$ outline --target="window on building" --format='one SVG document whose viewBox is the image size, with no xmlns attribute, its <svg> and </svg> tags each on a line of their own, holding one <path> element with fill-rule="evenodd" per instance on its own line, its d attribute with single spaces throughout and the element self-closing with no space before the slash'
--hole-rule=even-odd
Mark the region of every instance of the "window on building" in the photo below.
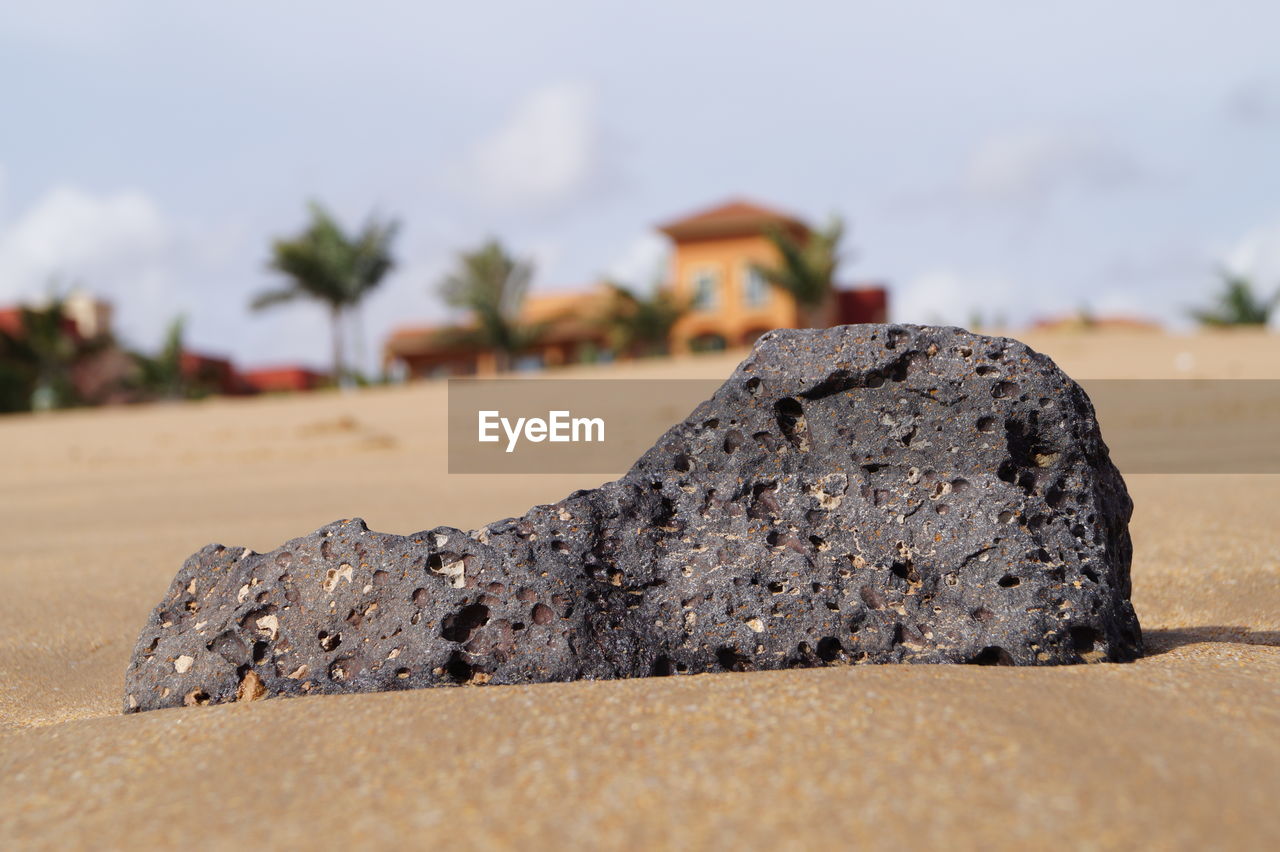
<svg viewBox="0 0 1280 852">
<path fill-rule="evenodd" d="M 724 337 L 718 334 L 712 333 L 703 333 L 691 339 L 689 344 L 690 348 L 693 352 L 708 352 L 721 351 L 726 348 L 726 341 Z"/>
<path fill-rule="evenodd" d="M 711 310 L 717 306 L 719 285 L 718 277 L 713 269 L 703 269 L 695 272 L 693 280 L 693 309 L 702 311 Z"/>
<path fill-rule="evenodd" d="M 516 372 L 535 372 L 543 369 L 546 365 L 544 357 L 540 354 L 526 354 L 515 359 L 512 365 L 512 370 Z"/>
<path fill-rule="evenodd" d="M 769 284 L 761 273 L 752 264 L 747 264 L 744 268 L 743 302 L 748 307 L 760 307 L 767 303 L 769 296 Z"/>
</svg>

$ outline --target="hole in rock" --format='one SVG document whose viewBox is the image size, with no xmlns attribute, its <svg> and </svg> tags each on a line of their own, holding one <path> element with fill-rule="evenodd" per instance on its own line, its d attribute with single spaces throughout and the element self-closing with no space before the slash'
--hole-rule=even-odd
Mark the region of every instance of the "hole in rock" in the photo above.
<svg viewBox="0 0 1280 852">
<path fill-rule="evenodd" d="M 723 442 L 723 449 L 725 453 L 731 454 L 741 447 L 744 442 L 744 436 L 739 430 L 730 430 L 726 435 Z"/>
<path fill-rule="evenodd" d="M 992 389 L 992 394 L 993 398 L 1000 399 L 1015 396 L 1018 392 L 1018 387 L 1015 383 L 1007 381 L 1000 381 L 995 384 Z"/>
<path fill-rule="evenodd" d="M 808 429 L 802 406 L 799 401 L 792 397 L 785 397 L 774 404 L 775 416 L 783 436 L 797 449 L 801 451 L 807 451 L 809 447 Z"/>
<path fill-rule="evenodd" d="M 352 679 L 358 674 L 358 667 L 354 660 L 346 657 L 335 659 L 330 665 L 328 671 L 329 678 L 336 682 L 340 682 Z"/>
<path fill-rule="evenodd" d="M 455 651 L 449 658 L 444 667 L 445 672 L 455 683 L 462 684 L 470 680 L 474 671 L 474 667 L 465 661 L 460 652 Z"/>
<path fill-rule="evenodd" d="M 1013 666 L 1014 662 L 1010 654 L 1004 649 L 998 646 L 988 646 L 967 662 L 975 665 L 998 666 Z"/>
<path fill-rule="evenodd" d="M 470 639 L 473 632 L 488 623 L 489 617 L 489 607 L 479 603 L 466 606 L 457 612 L 445 617 L 442 623 L 441 636 L 450 641 L 462 643 L 466 642 Z"/>
<path fill-rule="evenodd" d="M 1100 639 L 1099 633 L 1095 628 L 1088 626 L 1071 626 L 1069 632 L 1073 649 L 1078 653 L 1084 654 L 1093 651 Z"/>
<path fill-rule="evenodd" d="M 724 671 L 742 672 L 751 670 L 752 662 L 750 658 L 729 647 L 722 647 L 716 650 L 717 662 Z"/>
<path fill-rule="evenodd" d="M 835 661 L 844 651 L 843 647 L 839 640 L 835 637 L 825 637 L 818 642 L 817 649 L 817 654 L 819 658 L 828 663 Z"/>
</svg>

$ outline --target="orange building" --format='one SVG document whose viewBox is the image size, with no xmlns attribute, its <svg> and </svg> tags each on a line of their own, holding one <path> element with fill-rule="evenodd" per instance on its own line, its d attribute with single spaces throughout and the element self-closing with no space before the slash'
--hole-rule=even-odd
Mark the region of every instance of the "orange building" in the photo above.
<svg viewBox="0 0 1280 852">
<path fill-rule="evenodd" d="M 536 340 L 511 366 L 517 369 L 549 367 L 594 361 L 609 356 L 604 318 L 610 302 L 610 293 L 605 287 L 598 285 L 587 290 L 546 293 L 528 297 L 521 311 L 520 322 L 542 329 Z M 384 346 L 384 365 L 389 369 L 400 369 L 409 378 L 480 375 L 490 375 L 498 371 L 498 354 L 469 341 L 472 326 L 420 326 L 396 329 Z"/>
<path fill-rule="evenodd" d="M 671 352 L 708 351 L 749 345 L 762 334 L 772 329 L 886 321 L 887 301 L 883 286 L 834 290 L 824 306 L 803 312 L 790 294 L 769 284 L 754 268 L 754 264 L 777 264 L 777 250 L 766 234 L 772 229 L 780 229 L 803 241 L 810 235 L 809 226 L 799 218 L 740 199 L 659 225 L 658 229 L 674 243 L 667 287 L 690 308 L 671 331 Z M 527 324 L 543 324 L 544 332 L 516 367 L 554 366 L 611 357 L 603 321 L 611 294 L 599 285 L 591 290 L 530 296 L 526 301 L 520 318 Z M 465 341 L 465 327 L 436 326 L 399 329 L 390 336 L 384 351 L 385 364 L 411 378 L 450 375 L 491 374 L 498 368 L 495 355 Z"/>
</svg>

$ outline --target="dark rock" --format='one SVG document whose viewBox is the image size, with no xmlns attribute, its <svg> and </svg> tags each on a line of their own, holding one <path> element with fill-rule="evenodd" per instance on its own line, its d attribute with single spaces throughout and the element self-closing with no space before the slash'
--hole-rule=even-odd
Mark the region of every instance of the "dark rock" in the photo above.
<svg viewBox="0 0 1280 852">
<path fill-rule="evenodd" d="M 1130 603 L 1130 498 L 1102 440 L 1089 399 L 1054 363 L 1017 342 L 944 328 L 871 325 L 768 333 L 718 392 L 668 433 L 621 479 L 470 533 L 444 526 L 405 537 L 371 532 L 360 519 L 336 522 L 267 554 L 210 544 L 187 561 L 143 630 L 126 677 L 126 710 L 273 696 L 369 691 L 457 684 L 538 682 L 863 663 L 917 662 L 1028 665 L 1131 660 L 1141 652 L 1140 628 Z"/>
</svg>

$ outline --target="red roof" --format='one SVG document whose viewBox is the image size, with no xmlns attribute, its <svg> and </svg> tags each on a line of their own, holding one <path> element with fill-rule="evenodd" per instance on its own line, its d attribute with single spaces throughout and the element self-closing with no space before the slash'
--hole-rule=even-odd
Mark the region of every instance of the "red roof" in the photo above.
<svg viewBox="0 0 1280 852">
<path fill-rule="evenodd" d="M 295 365 L 263 368 L 244 371 L 241 375 L 245 383 L 256 392 L 283 392 L 312 390 L 325 384 L 328 380 L 327 374 L 304 367 Z"/>
<path fill-rule="evenodd" d="M 0 308 L 0 330 L 17 339 L 25 336 L 25 327 L 23 319 L 23 307 Z M 83 339 L 75 322 L 64 313 L 59 322 L 60 329 L 73 339 L 78 341 Z"/>
<path fill-rule="evenodd" d="M 776 226 L 807 233 L 808 225 L 796 216 L 741 199 L 735 199 L 659 225 L 658 229 L 676 241 L 759 234 L 765 227 Z"/>
<path fill-rule="evenodd" d="M 12 335 L 19 335 L 23 332 L 22 314 L 20 308 L 0 308 L 0 330 Z"/>
</svg>

